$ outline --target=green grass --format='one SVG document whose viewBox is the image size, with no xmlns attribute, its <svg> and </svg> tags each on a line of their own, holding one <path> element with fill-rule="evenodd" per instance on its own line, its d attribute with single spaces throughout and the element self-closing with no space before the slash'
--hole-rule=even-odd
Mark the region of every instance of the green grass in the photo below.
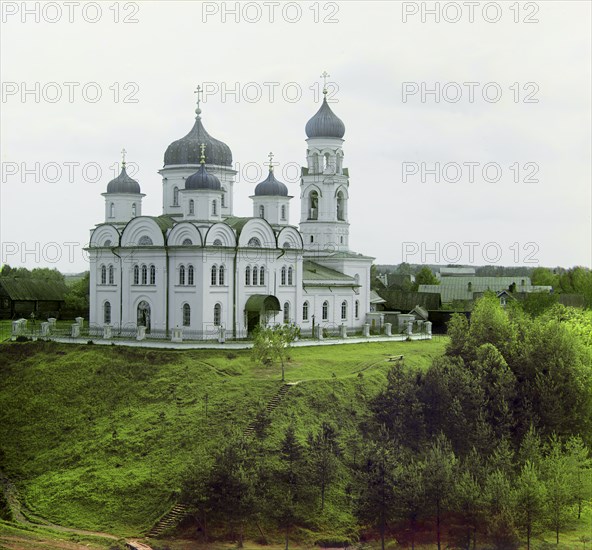
<svg viewBox="0 0 592 550">
<path fill-rule="evenodd" d="M 86 548 L 93 549 L 99 549 L 124 548 L 124 542 L 120 541 L 104 539 L 98 537 L 88 536 L 84 536 L 72 533 L 62 532 L 42 527 L 32 526 L 16 526 L 0 520 L 0 548 L 25 550 L 42 548 L 59 550 L 82 549 Z"/>
<path fill-rule="evenodd" d="M 280 387 L 280 368 L 263 368 L 253 364 L 249 351 L 200 350 L 186 351 L 162 351 L 114 346 L 64 345 L 41 341 L 37 343 L 7 343 L 0 345 L 0 435 L 5 473 L 16 482 L 25 505 L 33 512 L 58 524 L 128 536 L 144 532 L 174 503 L 188 465 L 205 461 L 231 434 L 244 429 Z M 354 430 L 359 415 L 364 414 L 363 397 L 377 393 L 393 363 L 385 361 L 388 354 L 404 354 L 407 367 L 426 369 L 433 357 L 442 353 L 446 338 L 430 341 L 381 343 L 295 348 L 285 374 L 288 381 L 300 381 L 276 411 L 267 444 L 276 445 L 288 423 L 294 422 L 301 437 L 324 420 L 342 424 L 344 441 Z M 318 522 L 344 533 L 351 527 L 353 519 L 335 505 Z M 339 501 L 338 491 L 344 489 L 336 484 L 334 498 Z"/>
</svg>

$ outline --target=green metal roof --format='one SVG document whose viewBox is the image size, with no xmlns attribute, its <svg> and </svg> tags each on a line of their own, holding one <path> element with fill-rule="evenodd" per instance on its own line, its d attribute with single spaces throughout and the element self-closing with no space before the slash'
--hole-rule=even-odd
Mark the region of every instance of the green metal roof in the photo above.
<svg viewBox="0 0 592 550">
<path fill-rule="evenodd" d="M 239 234 L 244 226 L 245 226 L 247 222 L 254 218 L 250 217 L 238 217 L 232 216 L 224 219 L 223 222 L 235 230 Z"/>
<path fill-rule="evenodd" d="M 279 300 L 275 296 L 271 295 L 264 295 L 256 294 L 250 296 L 247 301 L 245 305 L 245 311 L 249 312 L 274 311 L 281 311 Z"/>
<path fill-rule="evenodd" d="M 0 288 L 1 286 L 12 301 L 63 301 L 68 290 L 67 286 L 63 283 L 56 281 L 49 281 L 37 279 L 19 278 L 4 277 L 6 278 L 0 278 Z"/>
<path fill-rule="evenodd" d="M 330 281 L 333 282 L 346 283 L 349 285 L 356 285 L 354 278 L 335 270 L 306 259 L 303 263 L 303 278 L 304 282 L 326 282 Z"/>
<path fill-rule="evenodd" d="M 167 229 L 171 229 L 179 221 L 174 218 L 170 216 L 166 215 L 162 215 L 157 217 L 151 217 L 157 224 L 162 231 L 166 232 Z"/>
<path fill-rule="evenodd" d="M 508 289 L 514 282 L 516 286 L 515 292 L 531 292 L 535 289 L 532 285 L 529 277 L 523 276 L 503 277 L 454 276 L 456 277 L 443 277 L 438 285 L 419 285 L 418 292 L 439 293 L 443 303 L 449 303 L 455 300 L 472 300 L 474 293 L 480 293 L 490 290 L 496 292 Z"/>
</svg>

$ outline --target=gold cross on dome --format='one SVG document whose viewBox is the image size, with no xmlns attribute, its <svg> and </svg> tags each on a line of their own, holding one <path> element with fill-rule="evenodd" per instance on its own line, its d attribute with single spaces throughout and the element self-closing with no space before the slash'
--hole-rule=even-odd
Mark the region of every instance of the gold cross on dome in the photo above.
<svg viewBox="0 0 592 550">
<path fill-rule="evenodd" d="M 121 151 L 122 157 L 122 166 L 125 166 L 126 163 L 125 156 L 127 152 L 124 147 Z"/>
<path fill-rule="evenodd" d="M 327 92 L 327 88 L 326 86 L 327 82 L 327 78 L 329 78 L 331 76 L 325 71 L 320 75 L 324 82 L 323 85 L 323 93 L 326 94 Z"/>
<path fill-rule="evenodd" d="M 197 94 L 197 104 L 198 108 L 199 108 L 202 97 L 202 93 L 203 93 L 202 89 L 200 85 L 198 85 L 195 91 L 193 92 Z"/>
<path fill-rule="evenodd" d="M 200 164 L 205 164 L 205 150 L 206 146 L 204 142 L 200 146 L 201 155 L 200 160 Z"/>
<path fill-rule="evenodd" d="M 273 162 L 272 164 L 274 154 L 271 151 L 268 156 L 269 158 L 269 170 L 272 171 L 273 171 Z"/>
</svg>

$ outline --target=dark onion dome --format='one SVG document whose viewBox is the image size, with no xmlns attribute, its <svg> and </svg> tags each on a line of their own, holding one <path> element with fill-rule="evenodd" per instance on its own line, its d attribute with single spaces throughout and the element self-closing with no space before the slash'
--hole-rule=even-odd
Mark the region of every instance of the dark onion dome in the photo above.
<svg viewBox="0 0 592 550">
<path fill-rule="evenodd" d="M 221 184 L 219 179 L 214 175 L 207 172 L 204 162 L 197 171 L 186 179 L 185 184 L 185 190 L 210 190 L 221 191 Z"/>
<path fill-rule="evenodd" d="M 254 194 L 257 196 L 288 196 L 288 190 L 287 186 L 283 183 L 277 180 L 274 175 L 273 170 L 270 170 L 267 178 L 256 186 Z"/>
<path fill-rule="evenodd" d="M 141 191 L 139 183 L 128 175 L 125 168 L 125 163 L 122 163 L 121 173 L 114 179 L 109 182 L 107 186 L 107 194 L 116 193 L 139 194 L 141 193 Z"/>
<path fill-rule="evenodd" d="M 213 165 L 232 166 L 232 153 L 228 145 L 210 136 L 204 127 L 198 114 L 194 125 L 190 132 L 184 137 L 171 143 L 166 150 L 164 157 L 164 165 L 200 164 L 200 151 L 199 146 L 204 142 L 208 152 L 208 163 Z"/>
<path fill-rule="evenodd" d="M 345 131 L 345 126 L 341 119 L 334 114 L 326 100 L 326 95 L 323 99 L 323 103 L 318 111 L 306 124 L 305 131 L 308 138 L 324 137 L 337 138 L 343 138 Z"/>
</svg>

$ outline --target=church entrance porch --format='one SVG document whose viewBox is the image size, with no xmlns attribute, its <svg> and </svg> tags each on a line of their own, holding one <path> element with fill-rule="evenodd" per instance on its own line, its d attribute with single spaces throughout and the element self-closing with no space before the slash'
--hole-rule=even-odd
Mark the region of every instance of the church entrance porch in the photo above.
<svg viewBox="0 0 592 550">
<path fill-rule="evenodd" d="M 264 295 L 256 294 L 249 297 L 245 305 L 245 313 L 248 336 L 251 336 L 253 331 L 258 325 L 267 323 L 268 318 L 274 315 L 281 310 L 279 301 L 274 295 Z"/>
</svg>

